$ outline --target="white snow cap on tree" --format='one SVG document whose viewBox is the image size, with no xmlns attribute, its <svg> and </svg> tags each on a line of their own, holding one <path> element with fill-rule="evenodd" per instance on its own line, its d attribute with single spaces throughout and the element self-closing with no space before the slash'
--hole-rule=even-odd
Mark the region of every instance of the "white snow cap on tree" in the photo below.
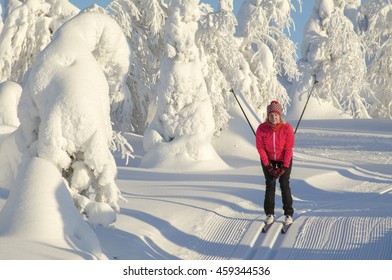
<svg viewBox="0 0 392 280">
<path fill-rule="evenodd" d="M 112 207 L 115 211 L 119 211 L 118 201 L 120 197 L 120 192 L 115 182 L 116 165 L 110 149 L 113 135 L 110 118 L 109 83 L 105 73 L 116 71 L 118 83 L 124 80 L 129 68 L 130 52 L 126 39 L 117 23 L 109 16 L 97 13 L 81 13 L 60 28 L 47 48 L 37 57 L 36 61 L 26 77 L 18 112 L 21 123 L 17 143 L 25 158 L 38 156 L 52 162 L 62 173 L 67 180 L 77 207 L 91 220 L 99 221 L 91 216 L 88 210 L 94 209 L 94 213 L 99 213 L 95 207 L 101 204 L 102 210 L 107 211 L 103 203 Z"/>
<path fill-rule="evenodd" d="M 215 125 L 212 110 L 212 106 L 202 74 L 198 50 L 195 44 L 195 34 L 198 27 L 197 21 L 199 17 L 198 0 L 173 0 L 170 4 L 171 13 L 166 25 L 166 49 L 165 54 L 161 61 L 160 69 L 161 75 L 158 87 L 158 101 L 156 114 L 151 124 L 146 130 L 143 141 L 146 152 L 142 163 L 142 167 L 157 167 L 173 169 L 218 168 L 228 168 L 217 154 L 212 145 L 212 141 Z"/>
<path fill-rule="evenodd" d="M 34 62 L 36 57 L 47 45 L 50 42 L 54 32 L 65 22 L 77 14 L 80 10 L 66 0 L 47 0 L 43 1 L 37 0 L 26 0 L 22 1 L 12 0 L 4 7 L 6 16 L 2 32 L 0 35 L 0 81 L 11 80 L 21 83 L 24 75 Z"/>
<path fill-rule="evenodd" d="M 231 12 L 233 11 L 233 0 L 220 0 L 219 2 L 219 6 L 218 10 L 222 11 Z"/>
<path fill-rule="evenodd" d="M 318 7 L 318 14 L 321 20 L 323 20 L 331 16 L 331 15 L 335 8 L 334 0 L 316 0 L 316 2 L 313 6 Z M 316 3 L 319 2 L 319 4 Z"/>
</svg>

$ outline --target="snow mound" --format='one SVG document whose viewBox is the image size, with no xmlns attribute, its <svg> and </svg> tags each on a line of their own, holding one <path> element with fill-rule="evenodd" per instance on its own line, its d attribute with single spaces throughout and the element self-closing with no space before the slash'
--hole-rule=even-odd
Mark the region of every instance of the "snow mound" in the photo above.
<svg viewBox="0 0 392 280">
<path fill-rule="evenodd" d="M 315 97 L 311 96 L 305 110 L 303 117 L 305 119 L 352 119 L 352 117 L 348 114 L 339 109 L 330 102 L 320 99 L 316 99 Z M 288 109 L 287 115 L 287 119 L 291 119 L 294 120 L 299 119 L 306 104 L 307 96 L 302 96 L 292 102 L 291 106 Z"/>
<path fill-rule="evenodd" d="M 60 251 L 72 251 L 77 255 L 81 253 L 89 255 L 91 259 L 101 258 L 105 258 L 101 251 L 100 244 L 94 232 L 87 223 L 82 218 L 74 206 L 74 203 L 61 175 L 55 166 L 48 161 L 43 159 L 34 157 L 29 161 L 21 165 L 16 181 L 16 186 L 11 191 L 10 195 L 0 213 L 0 242 L 2 250 L 6 249 L 11 252 L 20 247 L 20 241 L 25 246 L 23 249 L 25 259 L 47 257 L 45 256 L 39 256 L 40 251 L 34 250 L 29 251 L 31 245 L 34 249 L 38 244 L 42 247 L 55 247 Z M 22 256 L 19 250 L 18 257 Z M 57 258 L 62 255 L 58 252 Z"/>
<path fill-rule="evenodd" d="M 153 168 L 178 171 L 185 170 L 189 172 L 196 171 L 224 170 L 230 168 L 220 157 L 216 152 L 211 143 L 204 146 L 199 146 L 198 160 L 196 160 L 190 156 L 186 151 L 189 144 L 189 138 L 183 137 L 174 143 L 160 143 L 160 145 L 150 148 L 149 152 L 143 157 L 140 167 L 145 168 Z M 170 157 L 166 156 L 170 153 Z"/>
<path fill-rule="evenodd" d="M 116 215 L 113 211 L 111 207 L 105 203 L 96 202 L 94 203 L 89 203 L 85 208 L 85 210 L 89 223 L 93 225 L 101 225 L 107 227 L 108 227 L 116 221 Z"/>
<path fill-rule="evenodd" d="M 228 128 L 222 131 L 220 136 L 214 138 L 214 146 L 219 155 L 223 157 L 229 157 L 253 159 L 257 161 L 259 160 L 259 156 L 256 149 L 255 136 L 252 130 L 256 130 L 259 124 L 259 120 L 252 118 L 252 114 L 247 110 L 246 115 L 251 123 L 252 128 L 246 120 L 244 115 L 238 105 L 230 108 L 230 116 L 232 117 L 228 122 Z"/>
</svg>

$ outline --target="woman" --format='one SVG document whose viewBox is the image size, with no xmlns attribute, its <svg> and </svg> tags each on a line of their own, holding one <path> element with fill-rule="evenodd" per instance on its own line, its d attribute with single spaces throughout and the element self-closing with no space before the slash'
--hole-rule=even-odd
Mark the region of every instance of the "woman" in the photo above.
<svg viewBox="0 0 392 280">
<path fill-rule="evenodd" d="M 275 216 L 275 191 L 276 181 L 279 180 L 282 196 L 283 207 L 285 218 L 285 224 L 291 224 L 294 211 L 292 204 L 293 202 L 289 183 L 292 165 L 293 150 L 294 144 L 294 134 L 293 129 L 290 124 L 285 122 L 282 118 L 282 106 L 276 101 L 272 101 L 267 107 L 267 120 L 258 127 L 256 134 L 256 147 L 259 153 L 264 174 L 266 181 L 266 187 L 264 203 L 264 211 L 267 216 L 266 220 L 266 224 L 270 224 L 274 222 Z"/>
</svg>

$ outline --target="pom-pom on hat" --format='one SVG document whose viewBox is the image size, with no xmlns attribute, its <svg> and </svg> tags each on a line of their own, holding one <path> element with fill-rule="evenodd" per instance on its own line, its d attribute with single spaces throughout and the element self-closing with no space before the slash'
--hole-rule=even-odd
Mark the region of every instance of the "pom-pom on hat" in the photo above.
<svg viewBox="0 0 392 280">
<path fill-rule="evenodd" d="M 267 107 L 267 115 L 269 115 L 271 113 L 278 113 L 281 117 L 282 112 L 282 108 L 280 104 L 279 105 L 278 101 L 272 101 Z"/>
</svg>

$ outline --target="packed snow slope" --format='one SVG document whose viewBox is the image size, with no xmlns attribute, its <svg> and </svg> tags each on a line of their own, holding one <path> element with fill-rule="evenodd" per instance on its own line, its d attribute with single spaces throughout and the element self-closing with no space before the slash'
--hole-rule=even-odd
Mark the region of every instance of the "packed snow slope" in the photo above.
<svg viewBox="0 0 392 280">
<path fill-rule="evenodd" d="M 297 132 L 291 184 L 295 208 L 294 223 L 286 235 L 280 234 L 281 222 L 275 223 L 266 235 L 260 231 L 265 217 L 262 207 L 265 185 L 254 143 L 253 133 L 238 110 L 230 124 L 230 130 L 214 143 L 216 150 L 229 165 L 229 169 L 216 171 L 212 165 L 209 170 L 188 172 L 163 169 L 146 169 L 138 167 L 143 156 L 142 137 L 134 135 L 127 135 L 135 151 L 135 158 L 127 165 L 117 156 L 116 160 L 118 168 L 117 183 L 127 201 L 120 204 L 121 212 L 111 228 L 98 226 L 93 228 L 98 238 L 103 254 L 109 259 L 275 259 L 287 260 L 296 259 L 392 259 L 392 209 L 391 205 L 392 183 L 392 121 L 383 120 L 302 120 Z M 60 242 L 56 252 L 45 255 L 45 248 L 39 247 L 40 253 L 34 258 L 53 258 L 64 259 L 83 258 L 83 253 L 62 249 Z M 1 250 L 0 259 L 25 259 L 26 251 L 35 249 L 31 246 L 11 252 Z M 279 222 L 282 216 L 280 193 L 277 189 L 276 204 L 276 213 Z M 4 205 L 10 191 L 0 187 L 0 208 Z M 257 126 L 256 118 L 250 118 L 253 126 Z M 297 121 L 289 121 L 295 128 Z"/>
<path fill-rule="evenodd" d="M 140 169 L 137 160 L 133 162 L 133 167 L 119 165 L 118 183 L 128 202 L 122 206 L 122 213 L 113 229 L 96 228 L 104 252 L 109 258 L 126 259 L 392 259 L 392 209 L 391 205 L 392 183 L 392 122 L 379 120 L 319 120 L 315 121 L 303 121 L 297 131 L 294 166 L 291 183 L 295 210 L 294 223 L 286 235 L 280 234 L 281 223 L 275 223 L 267 234 L 260 233 L 265 216 L 262 208 L 265 186 L 257 154 L 253 144 L 252 132 L 245 122 L 235 126 L 243 136 L 248 135 L 249 142 L 235 134 L 223 134 L 221 145 L 226 145 L 219 151 L 232 169 L 215 172 L 211 166 L 211 171 L 190 173 Z M 281 220 L 282 213 L 280 196 L 277 190 L 276 205 L 277 219 Z M 131 137 L 135 150 L 139 152 L 138 158 L 142 157 L 139 138 Z"/>
</svg>

